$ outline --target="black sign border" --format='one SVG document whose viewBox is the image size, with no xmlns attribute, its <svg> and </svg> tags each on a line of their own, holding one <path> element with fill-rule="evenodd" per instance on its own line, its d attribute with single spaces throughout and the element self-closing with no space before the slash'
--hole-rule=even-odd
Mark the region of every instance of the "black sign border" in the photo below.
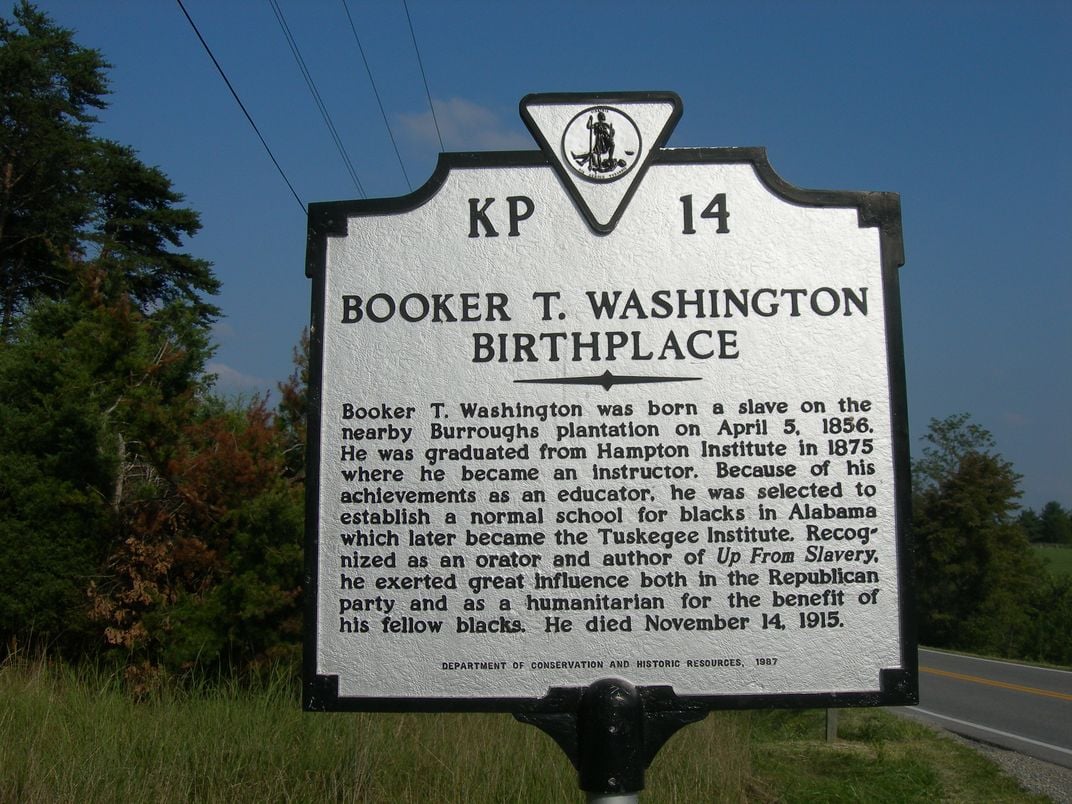
<svg viewBox="0 0 1072 804">
<path fill-rule="evenodd" d="M 913 705 L 918 703 L 918 658 L 914 586 L 911 568 L 909 428 L 898 268 L 904 264 L 900 198 L 897 193 L 802 189 L 787 182 L 774 171 L 763 147 L 655 149 L 647 165 L 750 164 L 763 184 L 776 196 L 798 206 L 822 208 L 856 208 L 860 228 L 879 227 L 884 298 L 895 491 L 895 543 L 899 559 L 898 580 L 902 667 L 880 670 L 878 689 L 854 692 L 703 695 L 675 696 L 670 686 L 640 686 L 640 693 L 667 705 L 712 710 Z M 347 236 L 348 218 L 402 213 L 418 208 L 436 195 L 453 169 L 558 168 L 542 151 L 443 152 L 429 181 L 409 195 L 389 198 L 310 203 L 308 213 L 306 275 L 313 280 L 311 315 L 306 476 L 303 679 L 303 708 L 307 711 L 464 712 L 508 712 L 523 717 L 575 711 L 584 686 L 552 688 L 542 697 L 340 697 L 337 676 L 316 673 L 318 605 L 319 497 L 321 415 L 327 238 Z M 617 93 L 593 98 L 619 97 L 627 93 Z"/>
</svg>

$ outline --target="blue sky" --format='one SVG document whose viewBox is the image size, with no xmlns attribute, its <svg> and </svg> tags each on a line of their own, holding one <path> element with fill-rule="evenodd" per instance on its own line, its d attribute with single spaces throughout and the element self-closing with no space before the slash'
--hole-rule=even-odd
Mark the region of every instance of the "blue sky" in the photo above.
<svg viewBox="0 0 1072 804">
<path fill-rule="evenodd" d="M 669 146 L 764 146 L 775 169 L 790 183 L 809 188 L 894 191 L 901 193 L 907 262 L 901 274 L 909 400 L 914 450 L 929 420 L 965 410 L 995 435 L 1000 452 L 1024 475 L 1025 504 L 1037 508 L 1052 498 L 1072 506 L 1072 46 L 1072 4 L 1066 0 L 883 2 L 480 2 L 408 0 L 412 20 L 446 150 L 534 149 L 517 113 L 518 101 L 532 91 L 673 90 L 681 96 L 685 111 Z M 249 393 L 271 389 L 290 372 L 292 349 L 309 317 L 310 284 L 304 277 L 305 218 L 174 1 L 165 0 L 48 0 L 38 5 L 110 60 L 113 97 L 98 132 L 137 148 L 144 161 L 163 167 L 205 225 L 188 249 L 213 262 L 224 285 L 214 368 L 225 391 Z M 183 0 L 303 202 L 360 198 L 297 67 L 268 0 Z M 396 196 L 410 190 L 394 152 L 341 0 L 277 0 L 368 197 Z M 410 181 L 416 188 L 432 173 L 439 148 L 402 0 L 347 0 Z"/>
</svg>

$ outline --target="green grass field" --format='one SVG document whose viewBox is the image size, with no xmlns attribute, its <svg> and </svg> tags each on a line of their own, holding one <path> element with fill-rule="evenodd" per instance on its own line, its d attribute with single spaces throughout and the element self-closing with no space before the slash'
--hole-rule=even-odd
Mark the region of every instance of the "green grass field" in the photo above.
<svg viewBox="0 0 1072 804">
<path fill-rule="evenodd" d="M 1072 547 L 1051 545 L 1042 545 L 1034 544 L 1032 548 L 1036 556 L 1042 560 L 1049 571 L 1055 575 L 1061 576 L 1072 577 Z"/>
<path fill-rule="evenodd" d="M 280 679 L 249 691 L 229 683 L 192 692 L 169 692 L 139 703 L 128 698 L 112 676 L 41 664 L 8 663 L 0 667 L 0 801 L 25 802 L 390 802 L 581 802 L 574 771 L 549 737 L 504 715 L 304 714 L 298 708 L 296 684 Z M 1027 794 L 978 755 L 918 725 L 877 710 L 843 710 L 838 742 L 824 742 L 823 711 L 716 713 L 678 733 L 660 752 L 648 773 L 643 802 L 1013 802 L 1045 801 Z"/>
</svg>

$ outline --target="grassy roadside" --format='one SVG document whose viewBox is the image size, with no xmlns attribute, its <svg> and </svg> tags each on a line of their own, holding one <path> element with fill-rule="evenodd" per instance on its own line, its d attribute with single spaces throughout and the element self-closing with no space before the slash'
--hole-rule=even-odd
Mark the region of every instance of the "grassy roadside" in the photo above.
<svg viewBox="0 0 1072 804">
<path fill-rule="evenodd" d="M 110 676 L 41 664 L 28 665 L 0 665 L 0 801 L 145 801 L 414 802 L 434 799 L 441 802 L 580 802 L 573 771 L 558 748 L 543 733 L 501 715 L 302 714 L 293 684 L 279 679 L 253 691 L 229 685 L 192 692 L 172 692 L 138 704 L 128 699 Z M 1026 794 L 981 757 L 913 723 L 873 710 L 842 711 L 837 743 L 823 742 L 823 712 L 716 713 L 675 735 L 649 768 L 643 802 L 1018 802 L 1045 801 Z"/>
</svg>

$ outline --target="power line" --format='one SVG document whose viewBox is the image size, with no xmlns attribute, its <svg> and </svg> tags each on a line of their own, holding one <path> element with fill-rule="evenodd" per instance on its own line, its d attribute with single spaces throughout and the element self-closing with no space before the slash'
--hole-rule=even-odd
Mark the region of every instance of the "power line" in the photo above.
<svg viewBox="0 0 1072 804">
<path fill-rule="evenodd" d="M 340 155 L 355 185 L 362 197 L 366 197 L 366 194 L 324 102 L 306 65 L 295 40 L 278 5 L 277 0 L 268 0 L 271 6 L 310 91 Z"/>
<path fill-rule="evenodd" d="M 439 126 L 429 89 L 426 75 L 421 58 L 407 2 L 403 0 L 403 4 L 417 57 L 418 63 L 424 84 L 428 101 L 439 142 L 441 151 L 445 151 Z"/>
<path fill-rule="evenodd" d="M 197 27 L 181 0 L 176 1 L 189 23 L 235 100 L 256 134 L 275 167 L 295 198 L 302 210 L 303 215 L 308 213 L 306 208 L 272 152 L 266 141 L 229 80 L 224 71 Z"/>
<path fill-rule="evenodd" d="M 346 0 L 341 0 L 355 40 L 365 67 L 386 128 L 408 188 L 411 192 L 413 188 L 401 157 L 379 93 L 375 82 L 364 50 L 357 32 L 356 27 L 347 4 Z"/>
</svg>

